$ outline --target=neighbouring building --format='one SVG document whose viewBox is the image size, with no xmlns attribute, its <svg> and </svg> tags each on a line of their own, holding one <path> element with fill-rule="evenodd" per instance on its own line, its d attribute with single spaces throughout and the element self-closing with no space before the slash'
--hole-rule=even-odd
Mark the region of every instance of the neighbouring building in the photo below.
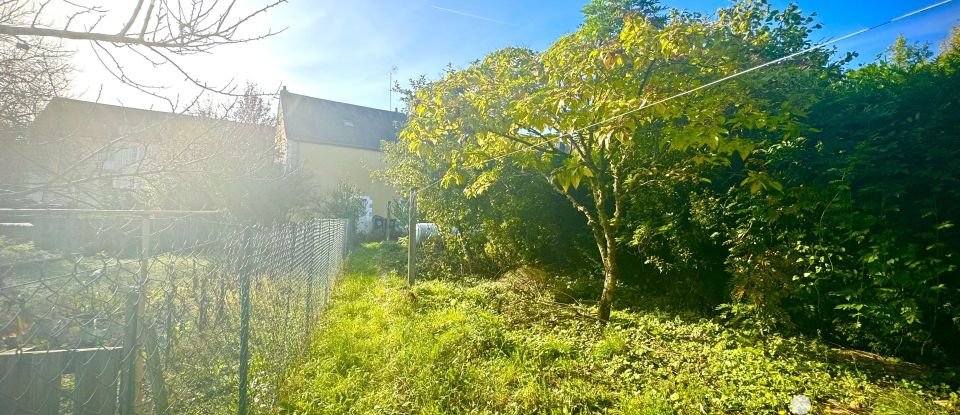
<svg viewBox="0 0 960 415">
<path fill-rule="evenodd" d="M 18 190 L 20 204 L 28 203 L 41 206 L 77 208 L 130 208 L 136 205 L 136 194 L 148 185 L 163 186 L 182 184 L 186 175 L 193 175 L 197 182 L 201 173 L 237 172 L 239 165 L 245 170 L 270 168 L 260 161 L 275 162 L 275 127 L 127 107 L 55 97 L 37 117 L 27 134 L 6 149 L 8 156 L 20 160 L 18 176 L 2 178 L 17 182 L 4 185 Z"/>
<path fill-rule="evenodd" d="M 370 173 L 384 167 L 384 157 L 381 146 L 381 142 L 395 142 L 405 117 L 402 113 L 371 108 L 290 93 L 285 88 L 281 91 L 278 121 L 278 148 L 288 171 L 303 171 L 323 190 L 335 188 L 341 182 L 352 183 L 368 201 L 367 212 L 360 225 L 363 231 L 364 221 L 379 217 L 386 217 L 388 202 L 398 197 L 397 192 L 389 186 L 374 179 Z"/>
<path fill-rule="evenodd" d="M 369 231 L 382 226 L 389 202 L 400 197 L 396 190 L 372 177 L 372 172 L 385 167 L 381 142 L 395 142 L 406 117 L 402 113 L 343 103 L 291 93 L 284 88 L 280 95 L 276 126 L 259 125 L 55 97 L 38 116 L 26 135 L 15 139 L 4 156 L 19 160 L 16 176 L 0 177 L 5 189 L 16 188 L 20 200 L 14 204 L 71 208 L 131 208 L 137 206 L 138 196 L 163 186 L 165 196 L 185 198 L 167 204 L 181 208 L 205 208 L 204 200 L 186 200 L 202 192 L 194 191 L 196 186 L 203 186 L 210 173 L 226 176 L 238 176 L 266 161 L 280 173 L 302 172 L 320 195 L 348 182 L 356 187 L 366 201 L 367 210 L 358 223 L 359 231 Z M 0 194 L 0 205 L 11 205 L 10 199 Z"/>
</svg>

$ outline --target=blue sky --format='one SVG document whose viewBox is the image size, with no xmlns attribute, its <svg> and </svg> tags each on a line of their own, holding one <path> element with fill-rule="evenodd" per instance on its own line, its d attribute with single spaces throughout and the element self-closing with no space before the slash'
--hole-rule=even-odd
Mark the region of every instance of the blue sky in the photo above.
<svg viewBox="0 0 960 415">
<path fill-rule="evenodd" d="M 291 92 L 385 109 L 389 104 L 389 70 L 395 65 L 398 69 L 396 78 L 403 80 L 423 74 L 434 78 L 448 63 L 460 68 L 498 48 L 518 46 L 542 50 L 559 37 L 576 29 L 582 20 L 581 9 L 587 0 L 520 1 L 498 0 L 348 0 L 293 0 L 255 24 L 260 28 L 288 28 L 284 33 L 252 45 L 226 47 L 209 56 L 192 58 L 186 63 L 213 83 L 250 80 L 269 90 L 285 84 Z M 814 40 L 825 40 L 855 31 L 934 3 L 936 0 L 798 0 L 804 12 L 816 12 L 823 29 L 814 33 Z M 960 0 L 932 11 L 838 44 L 838 49 L 860 52 L 862 61 L 870 61 L 902 33 L 912 40 L 933 43 L 935 48 L 952 26 L 960 23 Z M 75 86 L 80 95 L 87 98 L 96 91 L 104 101 L 124 102 L 139 106 L 152 105 L 140 98 L 131 98 L 131 92 L 111 83 L 89 61 Z M 665 5 L 710 13 L 729 2 L 717 0 L 666 0 Z M 95 85 L 99 80 L 104 85 L 102 93 Z M 774 0 L 775 5 L 782 7 L 787 1 Z M 394 96 L 393 106 L 400 105 Z"/>
</svg>

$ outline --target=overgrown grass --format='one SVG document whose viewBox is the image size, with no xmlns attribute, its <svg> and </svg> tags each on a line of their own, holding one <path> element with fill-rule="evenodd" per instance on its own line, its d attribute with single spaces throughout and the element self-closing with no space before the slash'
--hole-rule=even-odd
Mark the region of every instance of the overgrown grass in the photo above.
<svg viewBox="0 0 960 415">
<path fill-rule="evenodd" d="M 935 376 L 920 368 L 870 355 L 856 357 L 807 339 L 752 335 L 731 331 L 708 319 L 686 320 L 655 312 L 616 312 L 613 321 L 605 327 L 592 319 L 589 307 L 562 305 L 536 289 L 538 284 L 518 276 L 496 281 L 451 282 L 423 281 L 411 291 L 397 275 L 380 274 L 378 252 L 372 244 L 354 252 L 308 355 L 281 387 L 281 405 L 287 413 L 345 414 L 350 413 L 408 414 L 493 413 L 508 414 L 564 414 L 571 413 L 666 414 L 787 413 L 792 396 L 803 393 L 813 401 L 813 413 L 914 414 L 958 413 L 957 394 L 934 380 Z"/>
</svg>

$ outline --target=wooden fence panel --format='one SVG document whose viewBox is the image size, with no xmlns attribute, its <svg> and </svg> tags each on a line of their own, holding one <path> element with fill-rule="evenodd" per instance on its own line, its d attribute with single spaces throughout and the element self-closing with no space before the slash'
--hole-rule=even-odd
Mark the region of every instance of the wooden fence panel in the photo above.
<svg viewBox="0 0 960 415">
<path fill-rule="evenodd" d="M 109 415 L 116 414 L 118 409 L 118 392 L 123 349 L 102 349 L 96 350 L 89 354 L 89 358 L 81 358 L 73 362 L 76 384 L 73 398 L 75 415 Z"/>
<path fill-rule="evenodd" d="M 0 399 L 3 403 L 0 407 L 0 415 L 15 414 L 55 415 L 60 413 L 61 397 L 61 388 L 64 375 L 75 374 L 75 382 L 72 396 L 76 414 L 115 414 L 117 410 L 118 383 L 122 353 L 122 348 L 93 349 L 11 352 L 0 354 Z"/>
<path fill-rule="evenodd" d="M 59 410 L 60 384 L 62 375 L 64 371 L 64 354 L 54 352 L 41 354 L 28 352 L 20 355 L 10 354 L 0 356 L 0 364 L 3 378 L 0 384 L 0 392 L 7 403 L 0 413 L 23 414 L 56 415 Z"/>
</svg>

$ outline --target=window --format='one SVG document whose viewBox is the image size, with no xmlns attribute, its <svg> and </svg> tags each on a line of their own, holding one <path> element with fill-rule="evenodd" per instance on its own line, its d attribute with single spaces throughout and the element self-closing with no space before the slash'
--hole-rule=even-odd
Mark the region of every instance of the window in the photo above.
<svg viewBox="0 0 960 415">
<path fill-rule="evenodd" d="M 138 144 L 130 143 L 124 143 L 113 149 L 108 149 L 102 152 L 106 156 L 103 162 L 103 168 L 109 170 L 118 170 L 130 167 L 135 165 L 142 161 L 145 156 L 145 151 L 144 147 Z"/>
<path fill-rule="evenodd" d="M 117 177 L 112 179 L 112 183 L 113 187 L 117 189 L 140 189 L 140 182 L 137 178 L 133 177 Z"/>
<path fill-rule="evenodd" d="M 120 149 L 118 152 L 118 160 L 121 165 L 128 165 L 136 163 L 140 161 L 141 156 L 139 147 L 132 147 L 128 146 L 128 147 Z"/>
</svg>

